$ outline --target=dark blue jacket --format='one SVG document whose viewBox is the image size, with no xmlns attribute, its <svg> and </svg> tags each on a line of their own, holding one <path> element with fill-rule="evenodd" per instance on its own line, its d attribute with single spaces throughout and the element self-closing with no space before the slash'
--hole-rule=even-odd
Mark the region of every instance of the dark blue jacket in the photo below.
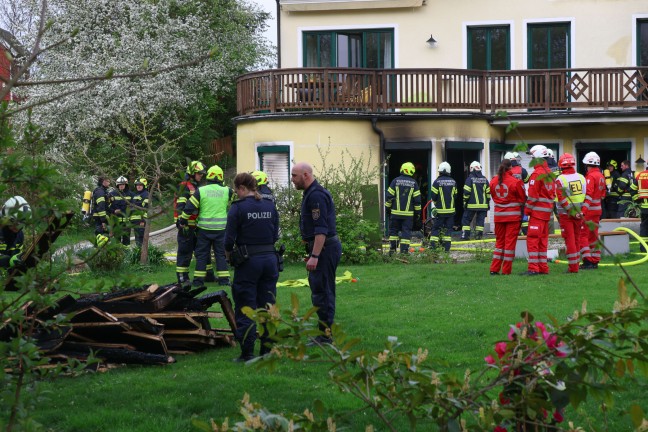
<svg viewBox="0 0 648 432">
<path fill-rule="evenodd" d="M 331 237 L 337 234 L 336 227 L 335 208 L 331 194 L 315 180 L 304 192 L 301 209 L 300 222 L 300 227 L 301 235 L 303 240 L 309 242 L 314 240 L 315 235 L 322 234 Z"/>
<path fill-rule="evenodd" d="M 274 202 L 275 202 L 275 198 L 271 189 L 265 184 L 260 186 L 259 185 L 258 191 L 262 198 L 268 199 Z"/>
<path fill-rule="evenodd" d="M 235 244 L 239 245 L 272 245 L 278 240 L 279 234 L 279 217 L 275 206 L 272 201 L 265 199 L 258 200 L 250 196 L 237 201 L 233 202 L 228 212 L 225 239 L 225 251 L 232 251 Z"/>
<path fill-rule="evenodd" d="M 0 229 L 0 268 L 10 268 L 10 261 L 11 257 L 21 253 L 23 249 L 24 235 L 23 231 L 14 232 L 6 226 Z"/>
</svg>

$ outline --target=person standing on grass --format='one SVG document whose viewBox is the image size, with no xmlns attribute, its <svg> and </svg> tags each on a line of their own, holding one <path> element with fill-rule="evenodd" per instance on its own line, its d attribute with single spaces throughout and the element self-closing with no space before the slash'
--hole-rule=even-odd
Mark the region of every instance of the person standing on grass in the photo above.
<svg viewBox="0 0 648 432">
<path fill-rule="evenodd" d="M 106 176 L 98 176 L 97 186 L 92 193 L 92 214 L 95 224 L 95 233 L 98 245 L 104 245 L 108 240 L 107 233 L 108 235 L 108 206 L 110 179 Z"/>
<path fill-rule="evenodd" d="M 582 210 L 584 217 L 584 222 L 581 230 L 580 241 L 580 247 L 583 263 L 580 267 L 581 270 L 597 269 L 600 261 L 601 255 L 598 239 L 599 224 L 603 210 L 603 203 L 606 196 L 607 187 L 605 178 L 599 169 L 600 161 L 600 157 L 594 152 L 590 152 L 583 157 L 583 162 L 587 168 L 587 172 L 585 176 L 586 182 L 586 195 Z"/>
<path fill-rule="evenodd" d="M 250 173 L 238 173 L 234 180 L 234 190 L 239 199 L 233 203 L 227 215 L 227 225 L 224 244 L 227 261 L 235 266 L 232 291 L 235 307 L 236 330 L 235 335 L 241 347 L 241 355 L 233 361 L 240 362 L 248 361 L 254 358 L 254 346 L 257 336 L 256 323 L 241 311 L 243 307 L 249 307 L 253 310 L 275 304 L 276 294 L 276 286 L 279 276 L 279 264 L 274 244 L 279 239 L 279 217 L 273 200 L 262 198 L 257 189 L 257 182 Z M 262 331 L 260 353 L 261 357 L 271 351 L 271 342 L 266 331 Z"/>
<path fill-rule="evenodd" d="M 549 220 L 551 219 L 554 206 L 555 192 L 555 182 L 547 161 L 549 156 L 548 149 L 542 145 L 536 145 L 529 150 L 533 158 L 534 170 L 530 178 L 525 213 L 529 218 L 529 222 L 527 238 L 528 270 L 521 275 L 532 276 L 549 273 L 549 268 L 547 264 L 547 255 L 549 232 Z"/>
<path fill-rule="evenodd" d="M 498 170 L 498 174 L 490 181 L 490 188 L 494 205 L 494 215 L 496 242 L 490 269 L 490 275 L 498 275 L 501 269 L 503 275 L 511 274 L 513 261 L 515 257 L 515 252 L 522 216 L 522 209 L 527 198 L 522 179 L 515 177 L 510 160 L 504 158 Z"/>
<path fill-rule="evenodd" d="M 330 329 L 334 321 L 336 306 L 336 270 L 341 258 L 342 246 L 337 234 L 335 206 L 330 192 L 320 185 L 314 177 L 312 167 L 308 164 L 303 162 L 295 165 L 291 171 L 291 179 L 297 190 L 304 190 L 300 215 L 300 228 L 302 240 L 307 244 L 307 250 L 309 254 L 306 265 L 313 306 L 318 308 L 317 312 L 320 324 L 320 330 L 325 333 L 313 339 L 312 344 L 330 343 Z"/>
<path fill-rule="evenodd" d="M 556 179 L 556 186 L 557 208 L 561 230 L 561 235 L 564 240 L 566 248 L 566 256 L 568 263 L 568 273 L 578 273 L 580 260 L 580 238 L 583 222 L 583 218 L 582 205 L 586 198 L 586 182 L 585 177 L 575 171 L 576 162 L 574 156 L 568 153 L 564 153 L 559 159 L 559 166 L 562 172 Z"/>
<path fill-rule="evenodd" d="M 456 181 L 450 176 L 451 172 L 451 167 L 448 162 L 440 162 L 438 169 L 439 175 L 432 184 L 431 191 L 431 198 L 435 206 L 434 211 L 436 215 L 430 234 L 430 249 L 436 249 L 441 243 L 447 253 L 451 249 L 451 237 L 456 209 L 455 199 L 457 194 Z"/>
<path fill-rule="evenodd" d="M 130 221 L 133 226 L 135 237 L 136 246 L 141 247 L 143 243 L 145 229 L 148 218 L 149 197 L 149 193 L 146 188 L 147 184 L 146 178 L 137 178 L 134 183 L 135 187 L 131 201 L 134 207 L 131 212 Z"/>
<path fill-rule="evenodd" d="M 124 176 L 119 176 L 116 180 L 117 188 L 109 192 L 108 197 L 109 204 L 108 207 L 108 212 L 113 219 L 114 224 L 113 231 L 117 233 L 121 244 L 125 246 L 130 246 L 130 232 L 131 228 L 129 220 L 130 206 L 133 193 L 129 190 L 128 179 Z"/>
<path fill-rule="evenodd" d="M 634 181 L 634 177 L 630 168 L 630 163 L 627 159 L 621 162 L 621 173 L 616 183 L 616 191 L 619 196 L 617 207 L 617 218 L 624 218 L 627 209 L 632 198 L 632 193 L 631 186 Z"/>
</svg>

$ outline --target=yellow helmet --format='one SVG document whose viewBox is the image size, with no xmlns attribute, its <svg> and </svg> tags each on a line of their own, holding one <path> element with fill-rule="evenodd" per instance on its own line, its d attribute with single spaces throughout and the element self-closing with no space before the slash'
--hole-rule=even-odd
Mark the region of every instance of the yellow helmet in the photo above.
<svg viewBox="0 0 648 432">
<path fill-rule="evenodd" d="M 401 165 L 400 172 L 401 173 L 409 176 L 413 176 L 415 172 L 415 166 L 410 162 L 406 162 Z"/>
<path fill-rule="evenodd" d="M 618 168 L 617 162 L 614 160 L 610 160 L 608 163 L 608 165 L 612 165 L 615 169 Z"/>
<path fill-rule="evenodd" d="M 223 171 L 218 165 L 214 165 L 208 169 L 206 178 L 209 182 L 210 181 L 216 180 L 221 181 L 223 180 Z"/>
<path fill-rule="evenodd" d="M 193 175 L 197 173 L 204 174 L 205 174 L 205 168 L 203 164 L 201 162 L 197 161 L 192 161 L 188 166 L 185 172 L 189 175 Z"/>
<path fill-rule="evenodd" d="M 258 170 L 251 173 L 251 175 L 256 179 L 257 183 L 259 186 L 264 185 L 268 183 L 268 179 L 266 173 Z"/>
<path fill-rule="evenodd" d="M 146 179 L 142 177 L 143 178 L 137 178 L 134 183 L 134 185 L 143 185 L 145 189 L 147 186 L 147 181 Z"/>
</svg>

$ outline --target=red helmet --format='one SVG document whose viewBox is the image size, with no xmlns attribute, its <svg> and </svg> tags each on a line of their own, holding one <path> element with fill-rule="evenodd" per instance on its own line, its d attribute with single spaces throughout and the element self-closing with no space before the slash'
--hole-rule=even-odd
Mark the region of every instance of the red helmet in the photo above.
<svg viewBox="0 0 648 432">
<path fill-rule="evenodd" d="M 559 160 L 558 164 L 560 168 L 572 167 L 576 165 L 575 159 L 573 155 L 568 153 L 564 153 L 559 159 Z"/>
</svg>

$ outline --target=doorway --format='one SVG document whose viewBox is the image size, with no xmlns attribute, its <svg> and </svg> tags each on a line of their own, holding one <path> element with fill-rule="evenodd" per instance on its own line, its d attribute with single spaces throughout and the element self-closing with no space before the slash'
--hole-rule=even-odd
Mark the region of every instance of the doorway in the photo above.
<svg viewBox="0 0 648 432">
<path fill-rule="evenodd" d="M 631 152 L 631 142 L 616 142 L 604 143 L 598 142 L 596 143 L 578 143 L 575 145 L 576 151 L 575 158 L 576 156 L 577 168 L 578 172 L 585 174 L 586 169 L 582 162 L 582 160 L 586 154 L 593 151 L 599 155 L 601 162 L 600 168 L 603 170 L 607 168 L 607 163 L 611 160 L 617 161 L 617 169 L 620 173 L 620 165 L 622 161 L 629 160 Z"/>
<path fill-rule="evenodd" d="M 473 148 L 465 148 L 466 146 L 461 146 L 456 143 L 447 143 L 446 145 L 444 161 L 448 162 L 451 167 L 451 177 L 457 182 L 457 196 L 455 202 L 456 213 L 454 226 L 456 227 L 455 231 L 461 230 L 461 223 L 463 212 L 463 188 L 466 180 L 470 172 L 469 167 L 474 160 L 482 163 L 480 157 L 481 149 Z M 474 144 L 478 144 L 484 146 L 480 143 L 464 143 L 470 144 L 475 148 Z M 435 172 L 435 178 L 439 174 Z"/>
</svg>

